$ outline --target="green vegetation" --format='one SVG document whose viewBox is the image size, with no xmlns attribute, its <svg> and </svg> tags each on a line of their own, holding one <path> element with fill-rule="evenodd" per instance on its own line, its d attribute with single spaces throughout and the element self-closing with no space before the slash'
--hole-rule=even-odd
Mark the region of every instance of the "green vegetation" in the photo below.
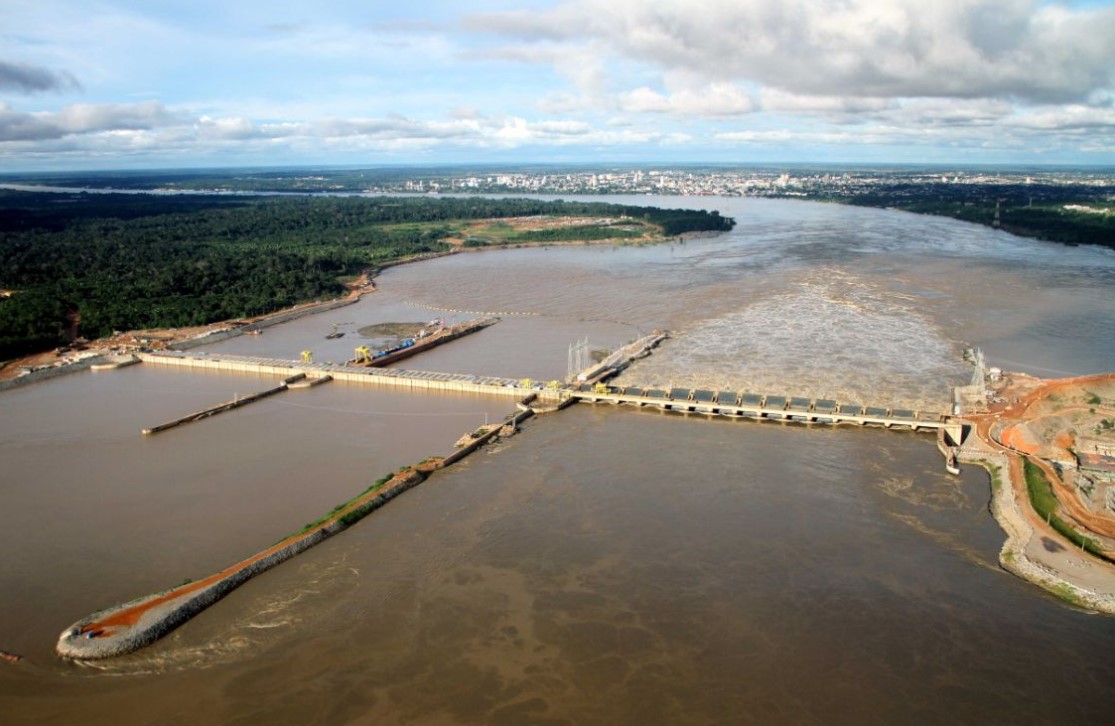
<svg viewBox="0 0 1115 726">
<path fill-rule="evenodd" d="M 341 517 L 338 521 L 345 527 L 351 526 L 369 514 L 370 509 L 366 508 L 362 508 L 348 512 Z"/>
<path fill-rule="evenodd" d="M 1087 244 L 1115 248 L 1115 207 L 1106 198 L 1107 191 L 1104 187 L 1042 183 L 1024 184 L 1010 181 L 976 184 L 920 183 L 904 181 L 876 185 L 871 191 L 849 196 L 821 194 L 817 198 L 863 206 L 891 208 L 918 213 L 945 216 L 987 226 L 995 226 L 1014 234 L 1072 245 Z"/>
<path fill-rule="evenodd" d="M 988 463 L 984 464 L 984 465 L 990 476 L 992 490 L 995 492 L 999 490 L 1002 485 L 1001 472 L 1001 467 Z"/>
<path fill-rule="evenodd" d="M 1049 583 L 1044 585 L 1051 593 L 1060 599 L 1074 606 L 1084 609 L 1089 609 L 1089 605 L 1078 595 L 1074 588 L 1067 584 L 1068 583 Z"/>
<path fill-rule="evenodd" d="M 511 237 L 509 241 L 516 242 L 535 242 L 586 241 L 593 241 L 613 239 L 629 239 L 641 237 L 643 232 L 635 229 L 613 226 L 595 225 L 576 227 L 566 227 L 525 231 Z"/>
<path fill-rule="evenodd" d="M 490 225 L 482 230 L 472 231 L 463 244 L 468 247 L 477 247 L 509 244 L 554 243 L 577 241 L 585 241 L 628 240 L 642 238 L 645 233 L 659 231 L 654 227 L 639 225 L 616 226 L 592 224 L 555 227 L 541 229 L 516 231 L 508 225 Z"/>
<path fill-rule="evenodd" d="M 306 524 L 292 536 L 302 535 L 324 524 L 335 517 L 336 513 L 347 507 L 360 498 L 381 488 L 395 476 L 390 472 L 376 481 L 359 494 L 348 501 L 337 505 L 327 514 L 312 522 Z M 347 527 L 367 514 L 366 512 L 349 521 L 345 519 L 354 513 L 349 513 L 341 517 L 339 521 Z M 290 537 L 289 536 L 283 538 L 280 542 Z"/>
<path fill-rule="evenodd" d="M 1102 403 L 1102 399 L 1096 394 L 1092 393 L 1086 400 L 1086 403 L 1093 405 L 1099 405 Z"/>
<path fill-rule="evenodd" d="M 1042 518 L 1049 518 L 1056 510 L 1058 505 L 1050 485 L 1043 472 L 1027 459 L 1024 459 L 1024 470 L 1026 483 L 1031 503 L 1034 508 Z"/>
<path fill-rule="evenodd" d="M 1058 504 L 1048 480 L 1040 468 L 1027 459 L 1024 459 L 1024 475 L 1031 504 L 1036 512 L 1043 518 L 1059 533 L 1079 548 L 1101 559 L 1108 559 L 1095 540 L 1081 534 L 1056 514 Z"/>
<path fill-rule="evenodd" d="M 126 329 L 181 327 L 266 313 L 303 301 L 335 297 L 344 291 L 340 281 L 368 267 L 419 254 L 450 250 L 442 240 L 468 221 L 530 216 L 627 217 L 669 236 L 692 231 L 730 230 L 735 222 L 716 213 L 533 199 L 429 198 L 167 196 L 71 193 L 32 193 L 0 190 L 0 289 L 14 293 L 0 300 L 0 360 L 57 346 L 78 334 L 93 339 Z"/>
</svg>

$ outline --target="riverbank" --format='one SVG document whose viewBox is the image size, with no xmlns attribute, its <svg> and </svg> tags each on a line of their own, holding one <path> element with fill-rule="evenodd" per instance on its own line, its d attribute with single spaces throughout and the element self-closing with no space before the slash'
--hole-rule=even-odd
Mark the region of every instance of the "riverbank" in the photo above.
<svg viewBox="0 0 1115 726">
<path fill-rule="evenodd" d="M 999 555 L 1002 568 L 1042 588 L 1073 605 L 1115 616 L 1115 565 L 1091 555 L 1075 545 L 1034 509 L 1026 479 L 1024 462 L 1035 462 L 1049 481 L 1056 498 L 1058 512 L 1080 536 L 1104 544 L 1115 521 L 1107 512 L 1089 510 L 1057 471 L 1074 471 L 1077 465 L 1071 453 L 1077 429 L 1066 431 L 1047 426 L 1044 431 L 1048 441 L 1039 441 L 1019 435 L 1018 431 L 1035 422 L 1049 423 L 1047 419 L 1075 411 L 1074 393 L 1109 384 L 1115 379 L 1115 373 L 1047 381 L 1008 373 L 999 387 L 991 412 L 968 417 L 974 428 L 958 455 L 961 462 L 979 465 L 987 470 L 991 479 L 991 512 L 1007 536 Z M 1058 462 L 1058 467 L 1051 466 L 1046 457 Z"/>
<path fill-rule="evenodd" d="M 611 239 L 591 240 L 527 241 L 479 246 L 456 245 L 441 251 L 406 256 L 367 268 L 345 285 L 350 292 L 343 297 L 330 300 L 307 302 L 246 319 L 228 320 L 187 328 L 145 329 L 128 331 L 85 343 L 79 351 L 47 351 L 0 363 L 0 391 L 34 382 L 88 369 L 91 359 L 148 349 L 187 350 L 248 334 L 262 334 L 267 328 L 307 316 L 355 304 L 365 295 L 376 291 L 375 278 L 386 269 L 458 254 L 507 249 L 619 244 L 653 245 L 671 241 L 719 236 L 723 231 L 682 233 L 675 238 L 661 237 L 628 241 Z M 533 315 L 537 314 L 511 311 L 478 311 L 474 314 L 497 316 Z M 459 314 L 473 314 L 469 311 L 429 307 L 432 311 Z"/>
</svg>

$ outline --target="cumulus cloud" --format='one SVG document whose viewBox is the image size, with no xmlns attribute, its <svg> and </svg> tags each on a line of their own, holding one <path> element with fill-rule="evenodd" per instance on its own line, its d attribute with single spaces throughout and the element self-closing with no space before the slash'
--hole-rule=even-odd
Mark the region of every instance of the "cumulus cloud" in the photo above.
<svg viewBox="0 0 1115 726">
<path fill-rule="evenodd" d="M 214 139 L 243 140 L 254 138 L 261 135 L 260 129 L 249 119 L 242 117 L 214 118 L 207 116 L 201 116 L 194 125 L 200 137 Z"/>
<path fill-rule="evenodd" d="M 157 100 L 133 104 L 76 104 L 55 112 L 19 112 L 6 103 L 0 103 L 0 141 L 25 141 L 55 139 L 67 136 L 110 131 L 143 130 L 182 123 L 183 117 L 170 111 Z"/>
<path fill-rule="evenodd" d="M 1008 126 L 1017 129 L 1024 129 L 1042 132 L 1054 131 L 1071 132 L 1104 132 L 1115 137 L 1115 108 L 1098 108 L 1081 105 L 1072 105 L 1064 107 L 1047 108 L 1010 118 L 1004 122 Z"/>
<path fill-rule="evenodd" d="M 619 94 L 618 99 L 620 110 L 628 113 L 667 112 L 707 117 L 732 116 L 748 113 L 757 108 L 748 94 L 736 85 L 729 83 L 712 83 L 700 88 L 685 88 L 665 95 L 644 86 L 629 92 Z"/>
<path fill-rule="evenodd" d="M 805 95 L 787 92 L 772 88 L 763 88 L 760 94 L 760 105 L 763 110 L 799 114 L 818 114 L 823 115 L 858 114 L 882 111 L 897 105 L 893 99 L 869 98 L 850 96 L 816 95 Z"/>
<path fill-rule="evenodd" d="M 601 144 L 618 145 L 640 143 L 669 137 L 659 132 L 602 129 L 580 120 L 531 120 L 518 116 L 486 116 L 475 111 L 440 120 L 416 119 L 398 115 L 370 118 L 329 118 L 301 121 L 259 122 L 243 116 L 190 116 L 187 112 L 169 110 L 156 102 L 125 105 L 80 105 L 49 113 L 20 112 L 0 102 L 0 155 L 74 153 L 85 148 L 91 155 L 116 152 L 133 156 L 147 153 L 164 155 L 219 152 L 224 149 L 246 152 L 266 153 L 278 149 L 306 151 L 330 149 L 404 151 L 449 146 L 464 148 L 513 148 L 538 144 L 563 146 Z"/>
<path fill-rule="evenodd" d="M 680 69 L 703 77 L 710 83 L 751 82 L 792 94 L 873 98 L 926 97 L 972 98 L 983 97 L 1014 98 L 1036 103 L 1080 102 L 1115 86 L 1115 7 L 1073 9 L 1026 0 L 975 0 L 929 3 L 918 0 L 656 0 L 613 0 L 606 4 L 585 0 L 570 0 L 545 13 L 507 12 L 472 16 L 470 28 L 510 39 L 524 60 L 530 45 L 604 48 L 613 55 L 664 69 Z"/>
<path fill-rule="evenodd" d="M 14 91 L 26 93 L 31 93 L 49 91 L 65 91 L 79 89 L 80 85 L 73 75 L 64 71 L 54 71 L 47 68 L 21 63 L 0 60 L 0 91 Z"/>
</svg>

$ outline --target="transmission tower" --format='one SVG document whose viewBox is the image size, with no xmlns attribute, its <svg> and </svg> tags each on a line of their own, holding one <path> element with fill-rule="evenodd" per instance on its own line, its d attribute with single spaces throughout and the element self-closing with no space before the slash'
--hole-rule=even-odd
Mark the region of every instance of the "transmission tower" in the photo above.
<svg viewBox="0 0 1115 726">
<path fill-rule="evenodd" d="M 567 380 L 571 381 L 575 380 L 576 376 L 589 367 L 590 361 L 589 342 L 587 337 L 569 345 L 568 351 L 567 366 Z"/>
<path fill-rule="evenodd" d="M 987 373 L 984 355 L 981 349 L 977 348 L 974 352 L 973 359 L 974 368 L 972 376 L 971 385 L 981 389 L 984 387 Z"/>
</svg>

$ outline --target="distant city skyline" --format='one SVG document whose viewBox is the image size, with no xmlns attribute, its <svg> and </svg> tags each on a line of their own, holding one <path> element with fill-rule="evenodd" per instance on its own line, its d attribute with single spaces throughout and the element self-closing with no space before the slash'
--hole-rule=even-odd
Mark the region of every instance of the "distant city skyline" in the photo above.
<svg viewBox="0 0 1115 726">
<path fill-rule="evenodd" d="M 246 0 L 237 3 L 41 0 L 0 5 L 0 171 L 238 166 L 535 163 L 887 163 L 1115 165 L 1115 1 L 976 0 L 929 4 L 915 0 L 526 0 L 442 0 L 405 4 L 326 0 L 312 5 Z"/>
</svg>

